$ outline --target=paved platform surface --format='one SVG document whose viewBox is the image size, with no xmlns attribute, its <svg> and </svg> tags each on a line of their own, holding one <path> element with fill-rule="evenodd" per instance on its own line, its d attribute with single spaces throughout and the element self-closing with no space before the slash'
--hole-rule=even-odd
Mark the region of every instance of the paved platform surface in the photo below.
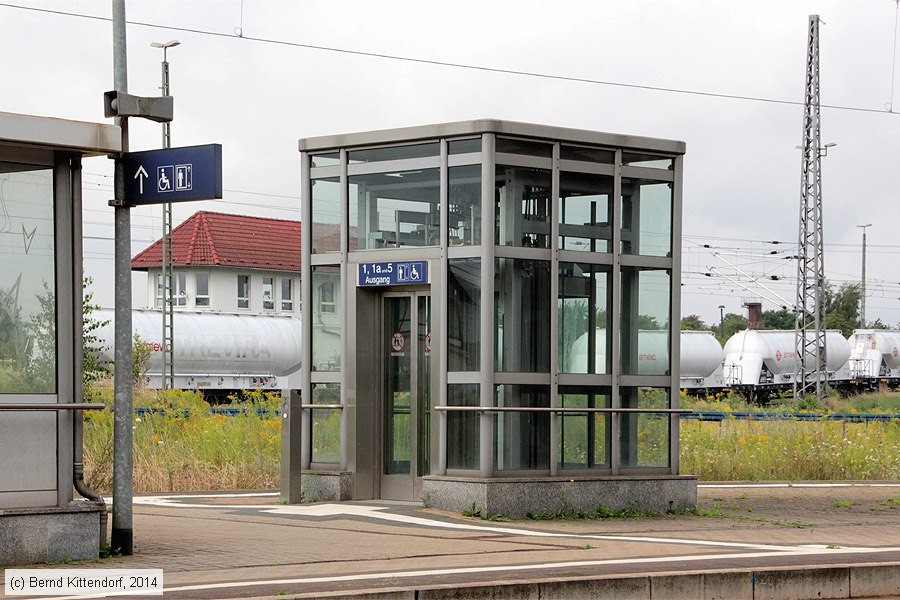
<svg viewBox="0 0 900 600">
<path fill-rule="evenodd" d="M 315 597 L 321 595 L 442 587 L 460 590 L 471 584 L 552 581 L 588 577 L 681 572 L 718 573 L 776 567 L 791 568 L 833 565 L 900 565 L 900 482 L 878 484 L 742 484 L 700 485 L 698 515 L 672 515 L 638 518 L 497 522 L 427 509 L 411 504 L 380 502 L 282 505 L 274 493 L 239 493 L 181 494 L 135 497 L 134 507 L 135 555 L 105 559 L 97 568 L 164 568 L 167 598 Z"/>
</svg>

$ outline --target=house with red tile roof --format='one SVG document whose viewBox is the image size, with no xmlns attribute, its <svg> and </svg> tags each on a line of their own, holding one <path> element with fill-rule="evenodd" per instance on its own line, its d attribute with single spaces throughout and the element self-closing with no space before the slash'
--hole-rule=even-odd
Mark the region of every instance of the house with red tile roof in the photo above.
<svg viewBox="0 0 900 600">
<path fill-rule="evenodd" d="M 297 221 L 204 211 L 199 211 L 172 230 L 173 284 L 176 310 L 186 310 L 278 314 L 300 316 L 301 224 Z M 161 238 L 132 258 L 132 270 L 148 272 L 148 307 L 162 307 L 162 242 Z"/>
</svg>

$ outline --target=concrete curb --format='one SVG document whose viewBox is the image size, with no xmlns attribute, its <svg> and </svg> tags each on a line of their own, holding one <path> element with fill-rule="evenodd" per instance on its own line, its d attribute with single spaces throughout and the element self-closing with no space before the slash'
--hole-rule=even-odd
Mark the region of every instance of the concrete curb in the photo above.
<svg viewBox="0 0 900 600">
<path fill-rule="evenodd" d="M 746 570 L 668 572 L 648 575 L 558 578 L 549 578 L 543 581 L 517 581 L 390 588 L 292 594 L 270 597 L 279 600 L 286 598 L 353 598 L 357 600 L 408 600 L 529 599 L 539 600 L 592 598 L 618 600 L 675 599 L 728 600 L 733 599 L 786 600 L 900 597 L 900 563 L 872 563 L 866 564 L 771 568 Z"/>
</svg>

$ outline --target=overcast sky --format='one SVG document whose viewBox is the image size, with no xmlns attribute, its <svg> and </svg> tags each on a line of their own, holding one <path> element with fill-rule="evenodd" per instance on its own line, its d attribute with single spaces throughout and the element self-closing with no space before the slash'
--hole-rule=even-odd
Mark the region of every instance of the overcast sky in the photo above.
<svg viewBox="0 0 900 600">
<path fill-rule="evenodd" d="M 870 223 L 867 316 L 895 326 L 900 320 L 900 201 L 900 114 L 890 113 L 897 0 L 799 1 L 708 1 L 548 2 L 528 1 L 380 2 L 240 0 L 196 1 L 127 0 L 129 92 L 139 95 L 158 95 L 162 51 L 149 45 L 177 38 L 182 44 L 169 51 L 175 114 L 172 145 L 223 144 L 225 198 L 221 201 L 175 205 L 176 224 L 201 209 L 299 219 L 299 168 L 297 141 L 301 137 L 481 118 L 491 118 L 685 140 L 683 312 L 717 323 L 721 303 L 727 312 L 744 312 L 740 304 L 754 295 L 731 280 L 741 280 L 752 289 L 769 294 L 714 256 L 713 251 L 752 277 L 783 276 L 787 279 L 766 286 L 793 303 L 795 263 L 782 257 L 794 254 L 798 233 L 802 120 L 808 15 L 821 14 L 821 94 L 822 108 L 822 142 L 837 142 L 823 163 L 826 272 L 834 283 L 860 280 L 861 224 Z M 113 88 L 111 1 L 0 0 L 1 111 L 103 122 L 102 93 Z M 95 295 L 103 305 L 112 305 L 112 259 L 111 160 L 96 157 L 85 162 L 85 269 L 96 280 Z M 651 87 L 787 101 L 795 104 L 736 99 L 460 68 L 302 47 L 297 44 Z M 160 207 L 133 210 L 134 253 L 161 235 Z M 160 125 L 132 119 L 131 150 L 159 148 Z M 145 282 L 136 276 L 135 307 L 146 303 Z M 45 10 L 100 17 L 92 20 Z"/>
</svg>

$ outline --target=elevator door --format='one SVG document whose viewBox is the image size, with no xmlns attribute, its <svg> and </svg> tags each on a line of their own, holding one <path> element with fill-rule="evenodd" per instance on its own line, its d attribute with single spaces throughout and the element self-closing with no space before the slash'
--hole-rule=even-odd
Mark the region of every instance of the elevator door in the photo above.
<svg viewBox="0 0 900 600">
<path fill-rule="evenodd" d="M 382 406 L 381 498 L 412 501 L 421 498 L 421 477 L 429 473 L 430 422 L 431 334 L 430 294 L 417 292 L 401 294 L 391 293 L 383 297 L 382 363 L 383 367 Z"/>
</svg>

